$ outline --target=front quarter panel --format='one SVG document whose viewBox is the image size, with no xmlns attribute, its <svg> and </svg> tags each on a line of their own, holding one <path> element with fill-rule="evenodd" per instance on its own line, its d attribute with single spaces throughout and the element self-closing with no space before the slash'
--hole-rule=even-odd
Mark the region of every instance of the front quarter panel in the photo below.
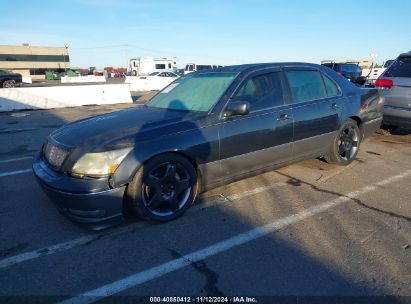
<svg viewBox="0 0 411 304">
<path fill-rule="evenodd" d="M 197 167 L 207 163 L 215 162 L 219 160 L 218 126 L 210 123 L 206 126 L 200 127 L 194 127 L 189 130 L 165 136 L 159 136 L 150 140 L 134 143 L 134 148 L 123 161 L 113 175 L 110 182 L 113 187 L 125 184 L 131 181 L 137 170 L 143 166 L 145 162 L 160 154 L 169 153 L 177 153 L 187 157 L 190 161 L 194 162 Z M 218 176 L 218 171 L 213 174 Z"/>
</svg>

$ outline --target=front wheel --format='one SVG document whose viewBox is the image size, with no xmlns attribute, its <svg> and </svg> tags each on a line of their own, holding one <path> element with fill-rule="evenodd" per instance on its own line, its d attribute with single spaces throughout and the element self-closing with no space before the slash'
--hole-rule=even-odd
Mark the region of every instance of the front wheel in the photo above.
<svg viewBox="0 0 411 304">
<path fill-rule="evenodd" d="M 13 80 L 7 80 L 3 82 L 3 88 L 14 88 L 16 85 L 15 81 Z"/>
<path fill-rule="evenodd" d="M 351 163 L 355 158 L 358 152 L 359 147 L 361 140 L 361 134 L 356 121 L 350 119 L 341 126 L 336 135 L 331 145 L 329 152 L 324 156 L 326 161 L 329 163 L 334 163 L 340 165 L 347 165 Z"/>
<path fill-rule="evenodd" d="M 199 190 L 196 171 L 191 163 L 186 159 L 178 155 L 169 154 L 156 157 L 148 162 L 138 170 L 133 180 L 129 185 L 127 190 L 126 201 L 127 207 L 135 214 L 144 219 L 159 221 L 170 221 L 182 215 L 190 206 L 194 201 Z"/>
</svg>

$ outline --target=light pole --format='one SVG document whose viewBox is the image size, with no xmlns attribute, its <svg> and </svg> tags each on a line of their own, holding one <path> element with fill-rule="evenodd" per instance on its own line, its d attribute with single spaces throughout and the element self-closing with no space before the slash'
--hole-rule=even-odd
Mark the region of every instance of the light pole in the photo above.
<svg viewBox="0 0 411 304">
<path fill-rule="evenodd" d="M 65 45 L 65 47 L 66 51 L 64 55 L 63 53 L 64 66 L 65 72 L 65 77 L 67 73 L 66 70 L 67 70 L 66 68 L 66 64 L 65 59 L 67 54 L 68 57 L 68 47 L 70 46 Z"/>
</svg>

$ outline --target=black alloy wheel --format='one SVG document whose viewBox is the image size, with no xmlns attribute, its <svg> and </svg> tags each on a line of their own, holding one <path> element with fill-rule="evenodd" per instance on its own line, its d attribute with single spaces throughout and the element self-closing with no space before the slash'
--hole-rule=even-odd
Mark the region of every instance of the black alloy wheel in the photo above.
<svg viewBox="0 0 411 304">
<path fill-rule="evenodd" d="M 326 161 L 329 163 L 333 163 L 341 165 L 348 165 L 355 159 L 358 152 L 361 140 L 361 134 L 357 122 L 349 118 L 340 128 L 337 133 L 331 145 L 328 153 L 324 156 Z"/>
<path fill-rule="evenodd" d="M 342 160 L 349 161 L 353 159 L 357 153 L 359 145 L 359 135 L 357 131 L 359 129 L 354 127 L 356 126 L 351 125 L 347 125 L 340 133 L 340 138 L 338 144 L 338 153 Z"/>
<path fill-rule="evenodd" d="M 15 86 L 15 81 L 13 80 L 5 80 L 3 83 L 3 88 L 14 88 Z"/>
<path fill-rule="evenodd" d="M 180 163 L 167 162 L 156 167 L 143 179 L 142 196 L 144 205 L 153 213 L 160 216 L 165 216 L 170 215 L 175 212 L 184 207 L 188 200 L 191 191 L 190 178 L 187 170 Z"/>
<path fill-rule="evenodd" d="M 191 163 L 186 159 L 178 155 L 162 155 L 150 161 L 139 170 L 128 188 L 126 200 L 128 206 L 132 212 L 143 218 L 160 221 L 168 221 L 176 218 L 183 214 L 194 201 L 198 191 L 197 178 L 197 174 Z"/>
</svg>

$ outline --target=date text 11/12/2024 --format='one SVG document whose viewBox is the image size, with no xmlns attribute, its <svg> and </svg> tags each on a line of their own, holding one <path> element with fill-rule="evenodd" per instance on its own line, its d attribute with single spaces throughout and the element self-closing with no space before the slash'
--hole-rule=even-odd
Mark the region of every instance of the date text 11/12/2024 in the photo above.
<svg viewBox="0 0 411 304">
<path fill-rule="evenodd" d="M 227 297 L 223 296 L 217 297 L 206 296 L 188 297 L 177 297 L 150 297 L 150 303 L 259 303 L 255 297 L 244 297 L 240 296 L 236 297 Z"/>
</svg>

